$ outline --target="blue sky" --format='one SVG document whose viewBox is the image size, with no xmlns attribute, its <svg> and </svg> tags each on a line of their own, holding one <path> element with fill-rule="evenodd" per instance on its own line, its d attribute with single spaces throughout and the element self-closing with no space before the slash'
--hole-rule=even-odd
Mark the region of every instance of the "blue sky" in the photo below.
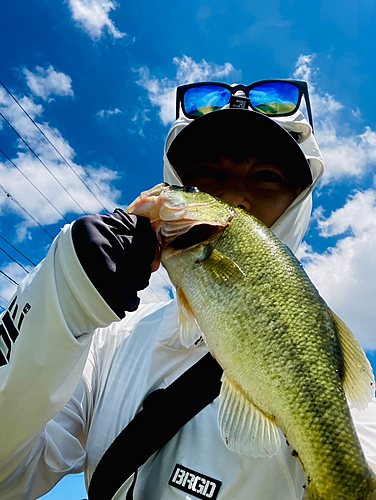
<svg viewBox="0 0 376 500">
<path fill-rule="evenodd" d="M 0 270 L 16 283 L 44 257 L 53 237 L 65 223 L 81 215 L 125 206 L 144 190 L 161 181 L 163 146 L 168 127 L 174 118 L 174 89 L 176 85 L 203 80 L 249 83 L 260 79 L 293 77 L 309 81 L 316 135 L 326 163 L 326 174 L 315 194 L 313 218 L 300 255 L 310 276 L 330 306 L 352 328 L 376 367 L 375 303 L 376 257 L 376 120 L 373 76 L 376 71 L 376 0 L 274 1 L 205 1 L 175 2 L 75 0 L 13 0 L 3 3 L 0 24 L 0 80 L 28 113 L 30 119 L 4 87 L 0 89 L 0 148 L 13 163 L 0 153 Z M 66 479 L 46 496 L 49 500 L 85 498 L 82 476 Z M 14 292 L 14 285 L 2 274 L 0 278 L 0 311 Z"/>
</svg>

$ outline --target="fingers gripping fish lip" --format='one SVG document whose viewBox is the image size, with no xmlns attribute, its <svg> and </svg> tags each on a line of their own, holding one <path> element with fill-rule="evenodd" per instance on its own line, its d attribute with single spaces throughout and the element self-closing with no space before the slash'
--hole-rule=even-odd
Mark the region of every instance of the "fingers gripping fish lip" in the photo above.
<svg viewBox="0 0 376 500">
<path fill-rule="evenodd" d="M 168 205 L 168 193 L 187 192 L 191 193 L 194 192 L 199 192 L 199 190 L 192 186 L 183 187 L 179 186 L 171 186 L 167 183 L 160 183 L 152 188 L 141 193 L 140 196 L 129 205 L 126 211 L 132 213 L 141 215 L 140 211 L 142 211 L 145 216 L 150 208 L 150 214 L 154 214 L 153 207 L 158 207 L 157 199 L 163 199 L 159 198 L 164 194 L 166 194 L 164 202 Z M 176 197 L 173 204 L 170 203 L 170 208 L 178 209 L 179 208 Z M 181 204 L 181 208 L 186 206 L 182 200 Z M 151 220 L 153 220 L 150 216 Z"/>
<path fill-rule="evenodd" d="M 150 190 L 144 192 L 128 207 L 127 212 L 147 217 L 151 220 L 153 229 L 161 246 L 166 247 L 179 237 L 190 231 L 195 226 L 206 226 L 200 230 L 195 230 L 191 238 L 186 238 L 179 243 L 176 248 L 185 248 L 206 240 L 217 232 L 216 229 L 210 230 L 207 226 L 226 227 L 234 216 L 234 211 L 226 206 L 219 218 L 215 209 L 213 216 L 212 206 L 217 203 L 215 199 L 193 187 L 170 186 L 166 184 L 159 184 Z M 195 194 L 194 199 L 190 196 L 187 200 L 187 194 Z"/>
<path fill-rule="evenodd" d="M 147 191 L 142 192 L 139 197 L 134 200 L 127 208 L 126 212 L 147 217 L 152 221 L 158 217 L 159 211 L 159 207 L 156 202 L 157 198 L 169 187 L 166 183 L 162 183 L 157 185 L 151 189 Z"/>
<path fill-rule="evenodd" d="M 147 191 L 142 192 L 141 195 L 128 206 L 127 212 L 147 217 L 153 222 L 160 219 L 163 220 L 178 220 L 183 218 L 186 209 L 186 205 L 175 198 L 172 202 L 169 195 L 171 192 L 182 191 L 183 188 L 179 188 L 175 186 L 170 186 L 166 183 L 162 183 Z"/>
</svg>

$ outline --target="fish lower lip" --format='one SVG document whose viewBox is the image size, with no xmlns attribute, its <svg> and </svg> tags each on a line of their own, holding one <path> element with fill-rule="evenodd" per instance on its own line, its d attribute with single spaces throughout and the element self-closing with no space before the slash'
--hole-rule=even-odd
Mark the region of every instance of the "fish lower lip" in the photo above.
<svg viewBox="0 0 376 500">
<path fill-rule="evenodd" d="M 168 245 L 168 246 L 177 250 L 187 249 L 196 245 L 204 242 L 211 238 L 224 228 L 220 228 L 222 227 L 206 224 L 201 224 L 193 227 L 187 232 L 179 236 Z"/>
</svg>

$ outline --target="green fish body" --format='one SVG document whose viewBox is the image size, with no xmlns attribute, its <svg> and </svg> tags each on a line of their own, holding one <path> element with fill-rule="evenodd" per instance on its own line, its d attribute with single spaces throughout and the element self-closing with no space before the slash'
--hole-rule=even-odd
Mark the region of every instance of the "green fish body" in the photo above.
<svg viewBox="0 0 376 500">
<path fill-rule="evenodd" d="M 162 262 L 176 288 L 181 308 L 182 333 L 189 337 L 190 325 L 197 324 L 210 351 L 224 370 L 218 420 L 223 439 L 231 450 L 259 457 L 278 454 L 281 441 L 285 437 L 303 468 L 306 478 L 304 498 L 308 500 L 376 500 L 376 478 L 365 459 L 351 417 L 346 397 L 358 408 L 364 409 L 374 394 L 374 380 L 371 367 L 363 351 L 349 329 L 327 306 L 297 260 L 287 248 L 266 226 L 243 210 L 196 190 L 159 186 L 139 198 L 129 209 L 135 213 L 150 216 L 162 246 Z M 192 239 L 192 226 L 211 227 L 213 231 L 208 233 L 196 231 Z"/>
</svg>

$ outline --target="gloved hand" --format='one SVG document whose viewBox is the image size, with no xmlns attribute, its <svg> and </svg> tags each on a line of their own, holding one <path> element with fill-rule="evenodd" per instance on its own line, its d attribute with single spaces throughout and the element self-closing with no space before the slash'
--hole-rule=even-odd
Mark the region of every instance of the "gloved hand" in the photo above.
<svg viewBox="0 0 376 500">
<path fill-rule="evenodd" d="M 133 311 L 137 309 L 140 300 L 137 296 L 137 292 L 147 287 L 151 273 L 159 268 L 159 247 L 154 233 L 151 228 L 150 220 L 144 217 L 129 214 L 120 209 L 116 209 L 112 214 L 85 216 L 79 219 L 73 224 L 72 233 L 73 243 L 80 262 L 88 277 L 106 302 L 121 319 L 125 316 L 125 311 Z"/>
</svg>

